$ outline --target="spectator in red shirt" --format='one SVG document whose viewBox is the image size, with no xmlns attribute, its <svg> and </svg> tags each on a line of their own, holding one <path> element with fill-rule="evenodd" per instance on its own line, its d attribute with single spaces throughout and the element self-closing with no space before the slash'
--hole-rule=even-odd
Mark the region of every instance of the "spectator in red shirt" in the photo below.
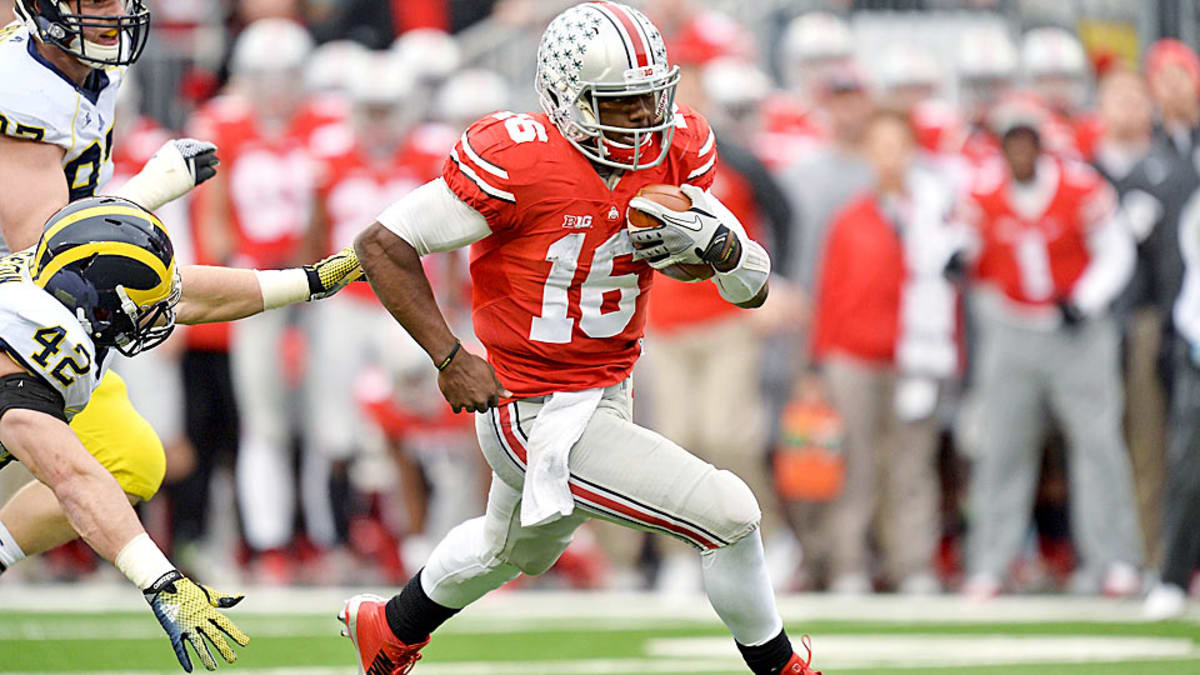
<svg viewBox="0 0 1200 675">
<path fill-rule="evenodd" d="M 830 519 L 832 591 L 856 593 L 869 592 L 868 529 L 877 512 L 888 520 L 880 526 L 887 577 L 904 593 L 930 593 L 941 589 L 930 568 L 938 533 L 938 485 L 934 462 L 938 427 L 934 416 L 943 382 L 958 371 L 956 292 L 940 273 L 962 233 L 949 218 L 954 201 L 952 190 L 930 171 L 914 164 L 915 138 L 904 114 L 885 110 L 871 118 L 864 149 L 875 176 L 874 186 L 847 205 L 832 222 L 821 265 L 813 345 L 814 359 L 822 364 L 827 386 L 845 426 L 845 484 Z"/>
</svg>

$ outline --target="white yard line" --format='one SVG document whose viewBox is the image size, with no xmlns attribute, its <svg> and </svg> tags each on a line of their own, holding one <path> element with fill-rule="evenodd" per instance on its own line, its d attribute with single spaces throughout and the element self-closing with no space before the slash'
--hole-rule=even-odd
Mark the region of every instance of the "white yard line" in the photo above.
<svg viewBox="0 0 1200 675">
<path fill-rule="evenodd" d="M 894 667 L 935 667 L 1027 664 L 1092 663 L 1200 657 L 1200 652 L 1189 639 L 1103 636 L 1046 636 L 911 634 L 899 635 L 850 634 L 820 635 L 814 642 L 815 664 L 823 669 L 838 669 Z M 737 651 L 728 639 L 708 637 L 651 639 L 646 646 L 647 655 L 669 658 L 701 656 L 733 663 L 739 662 Z"/>
<path fill-rule="evenodd" d="M 1058 636 L 1015 637 L 1007 635 L 860 635 L 825 635 L 816 642 L 816 665 L 830 673 L 877 668 L 907 668 L 924 670 L 939 667 L 971 667 L 989 665 L 1011 665 L 1118 662 L 1122 661 L 1199 658 L 1200 652 L 1187 638 L 1157 638 Z M 497 661 L 456 662 L 421 662 L 420 672 L 429 675 L 603 675 L 713 673 L 744 673 L 740 658 L 728 638 L 699 637 L 650 640 L 647 647 L 648 658 L 557 660 L 531 662 Z M 244 670 L 255 675 L 355 675 L 354 667 L 294 667 Z M 110 675 L 126 672 L 144 675 L 151 672 L 172 673 L 177 671 L 111 671 L 91 671 L 91 675 Z M 16 675 L 16 671 L 3 671 L 0 675 Z M 80 675 L 77 670 L 59 675 Z"/>
<path fill-rule="evenodd" d="M 936 623 L 1125 622 L 1140 620 L 1138 601 L 1064 596 L 1024 596 L 1002 597 L 986 601 L 969 601 L 952 595 L 921 598 L 882 595 L 850 598 L 819 594 L 782 596 L 778 604 L 785 620 L 798 626 L 811 621 L 892 621 Z M 717 618 L 702 595 L 661 595 L 642 593 L 590 593 L 502 591 L 483 598 L 454 622 L 463 626 L 515 625 L 520 630 L 534 621 L 550 623 L 564 619 L 626 623 L 675 621 L 690 622 L 714 622 Z M 145 611 L 141 596 L 123 584 L 91 585 L 36 585 L 0 584 L 0 606 L 6 612 L 56 611 L 75 612 Z M 241 614 L 335 615 L 343 600 L 359 589 L 321 588 L 243 588 L 248 598 L 235 612 Z M 1193 607 L 1185 618 L 1200 623 L 1200 608 Z M 364 589 L 387 596 L 399 589 Z"/>
</svg>

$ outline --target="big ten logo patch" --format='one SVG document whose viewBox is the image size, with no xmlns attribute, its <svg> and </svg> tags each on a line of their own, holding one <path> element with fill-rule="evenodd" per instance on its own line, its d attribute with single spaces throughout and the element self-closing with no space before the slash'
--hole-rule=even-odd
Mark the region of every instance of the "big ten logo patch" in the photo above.
<svg viewBox="0 0 1200 675">
<path fill-rule="evenodd" d="M 590 215 L 581 216 L 573 215 L 565 215 L 562 227 L 565 229 L 572 229 L 574 230 L 592 228 L 593 217 Z"/>
</svg>

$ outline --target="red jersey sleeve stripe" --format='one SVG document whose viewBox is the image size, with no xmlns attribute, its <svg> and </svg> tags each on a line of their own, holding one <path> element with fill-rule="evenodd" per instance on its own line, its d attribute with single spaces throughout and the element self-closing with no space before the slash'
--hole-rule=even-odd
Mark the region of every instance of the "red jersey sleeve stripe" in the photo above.
<svg viewBox="0 0 1200 675">
<path fill-rule="evenodd" d="M 687 178 L 691 180 L 703 175 L 713 168 L 718 157 L 714 154 L 708 161 L 690 173 Z"/>
<path fill-rule="evenodd" d="M 510 178 L 507 171 L 489 162 L 478 155 L 470 145 L 468 137 L 465 132 L 461 137 L 460 142 L 468 158 L 477 166 L 487 172 L 495 176 L 506 180 Z"/>
<path fill-rule="evenodd" d="M 711 151 L 715 145 L 715 132 L 710 128 L 708 136 L 704 143 L 697 152 L 698 156 L 702 157 Z"/>
<path fill-rule="evenodd" d="M 456 149 L 452 149 L 450 153 L 450 158 L 455 164 L 461 173 L 473 182 L 482 191 L 488 195 L 497 199 L 511 203 L 516 203 L 516 198 L 514 194 L 491 185 L 484 180 L 469 166 L 462 161 L 459 156 Z"/>
</svg>

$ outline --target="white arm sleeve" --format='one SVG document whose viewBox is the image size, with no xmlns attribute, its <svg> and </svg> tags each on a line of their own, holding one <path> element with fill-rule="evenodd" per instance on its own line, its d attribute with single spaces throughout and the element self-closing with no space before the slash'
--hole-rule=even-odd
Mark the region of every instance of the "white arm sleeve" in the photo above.
<svg viewBox="0 0 1200 675">
<path fill-rule="evenodd" d="M 455 196 L 441 177 L 417 188 L 390 206 L 377 217 L 378 222 L 410 244 L 422 256 L 432 253 L 454 250 L 478 241 L 492 233 L 484 216 Z"/>
<path fill-rule="evenodd" d="M 754 298 L 768 281 L 771 269 L 771 261 L 769 255 L 761 245 L 749 238 L 743 226 L 734 214 L 709 191 L 706 191 L 712 201 L 712 205 L 720 222 L 730 228 L 742 242 L 742 255 L 737 266 L 728 272 L 715 274 L 712 279 L 723 299 L 734 304 L 744 303 Z"/>
<path fill-rule="evenodd" d="M 1193 346 L 1200 345 L 1200 196 L 1193 195 L 1186 203 L 1180 215 L 1178 229 L 1180 251 L 1184 262 L 1184 270 L 1182 288 L 1173 306 L 1173 321 L 1178 331 Z"/>
<path fill-rule="evenodd" d="M 1085 315 L 1095 316 L 1105 311 L 1130 280 L 1136 263 L 1136 248 L 1133 235 L 1126 224 L 1117 214 L 1113 213 L 1095 226 L 1086 238 L 1091 257 L 1090 263 L 1072 289 L 1072 300 Z"/>
</svg>

